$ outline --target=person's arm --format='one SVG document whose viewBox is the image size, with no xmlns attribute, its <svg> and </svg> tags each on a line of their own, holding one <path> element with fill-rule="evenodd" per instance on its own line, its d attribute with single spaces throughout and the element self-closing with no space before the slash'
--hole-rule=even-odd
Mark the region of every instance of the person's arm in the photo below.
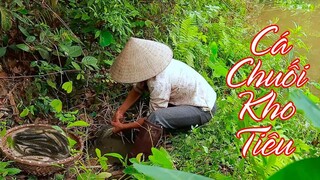
<svg viewBox="0 0 320 180">
<path fill-rule="evenodd" d="M 124 114 L 140 97 L 141 95 L 141 93 L 137 91 L 133 88 L 128 94 L 128 95 L 123 104 L 119 107 L 114 116 L 113 119 L 114 122 L 118 121 L 122 122 Z"/>
<path fill-rule="evenodd" d="M 123 130 L 128 129 L 137 128 L 141 127 L 145 120 L 145 118 L 141 118 L 136 121 L 128 123 L 122 123 L 119 121 L 114 121 L 110 123 L 114 126 L 113 128 L 113 132 L 116 133 L 117 133 Z"/>
</svg>

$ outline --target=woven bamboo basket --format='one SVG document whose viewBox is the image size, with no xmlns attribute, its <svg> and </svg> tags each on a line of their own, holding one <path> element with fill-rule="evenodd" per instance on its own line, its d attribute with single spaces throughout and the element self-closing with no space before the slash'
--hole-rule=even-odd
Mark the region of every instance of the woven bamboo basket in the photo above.
<svg viewBox="0 0 320 180">
<path fill-rule="evenodd" d="M 32 160 L 24 159 L 20 157 L 16 157 L 13 153 L 11 148 L 9 148 L 7 141 L 8 138 L 12 136 L 15 132 L 23 130 L 24 128 L 37 127 L 47 128 L 52 129 L 52 125 L 40 124 L 24 124 L 26 125 L 17 126 L 8 130 L 5 136 L 1 139 L 0 146 L 1 150 L 3 154 L 8 160 L 13 161 L 16 166 L 27 173 L 39 176 L 44 176 L 52 174 L 63 170 L 72 165 L 82 156 L 82 152 L 84 147 L 83 142 L 79 137 L 72 133 L 68 132 L 68 136 L 76 141 L 77 143 L 74 148 L 78 151 L 76 154 L 67 158 L 55 161 L 48 162 L 44 162 Z"/>
</svg>

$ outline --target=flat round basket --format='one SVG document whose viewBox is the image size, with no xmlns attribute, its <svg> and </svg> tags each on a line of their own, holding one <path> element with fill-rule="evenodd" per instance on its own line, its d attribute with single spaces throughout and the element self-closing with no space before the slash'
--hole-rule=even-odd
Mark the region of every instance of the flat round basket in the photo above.
<svg viewBox="0 0 320 180">
<path fill-rule="evenodd" d="M 8 138 L 12 137 L 12 135 L 19 131 L 21 131 L 26 128 L 33 128 L 31 127 L 44 128 L 52 129 L 54 128 L 50 125 L 42 124 L 27 124 L 25 125 L 17 126 L 8 130 L 5 136 L 1 139 L 0 144 L 0 148 L 4 156 L 9 160 L 13 161 L 16 166 L 22 170 L 30 174 L 41 176 L 49 175 L 62 170 L 72 165 L 81 157 L 82 153 L 84 147 L 83 142 L 79 137 L 74 134 L 68 132 L 68 136 L 77 142 L 74 148 L 75 149 L 77 150 L 77 153 L 71 156 L 64 159 L 58 160 L 56 161 L 44 162 L 33 160 L 25 159 L 20 157 L 16 157 L 13 152 L 13 151 L 8 145 Z"/>
</svg>

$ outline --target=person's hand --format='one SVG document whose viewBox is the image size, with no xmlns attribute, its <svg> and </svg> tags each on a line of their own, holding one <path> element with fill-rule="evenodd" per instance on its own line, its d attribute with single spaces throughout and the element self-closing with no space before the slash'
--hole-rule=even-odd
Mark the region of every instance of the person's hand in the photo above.
<svg viewBox="0 0 320 180">
<path fill-rule="evenodd" d="M 123 113 L 122 113 L 118 110 L 117 110 L 113 117 L 112 122 L 118 122 L 116 121 L 120 122 L 123 122 L 124 117 Z"/>
<path fill-rule="evenodd" d="M 122 122 L 118 121 L 112 121 L 111 124 L 113 127 L 113 131 L 112 129 L 113 133 L 117 133 L 123 130 L 124 128 L 124 124 Z"/>
</svg>

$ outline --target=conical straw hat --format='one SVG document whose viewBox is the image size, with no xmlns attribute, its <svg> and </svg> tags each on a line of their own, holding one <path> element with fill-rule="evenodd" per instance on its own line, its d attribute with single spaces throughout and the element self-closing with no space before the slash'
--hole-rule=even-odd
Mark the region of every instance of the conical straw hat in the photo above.
<svg viewBox="0 0 320 180">
<path fill-rule="evenodd" d="M 130 38 L 126 44 L 124 48 L 115 61 L 112 65 L 110 71 L 112 79 L 118 82 L 125 83 L 134 83 L 143 81 L 151 78 L 157 75 L 161 72 L 168 66 L 171 61 L 173 57 L 173 53 L 171 49 L 166 45 L 158 42 L 136 38 Z"/>
</svg>

